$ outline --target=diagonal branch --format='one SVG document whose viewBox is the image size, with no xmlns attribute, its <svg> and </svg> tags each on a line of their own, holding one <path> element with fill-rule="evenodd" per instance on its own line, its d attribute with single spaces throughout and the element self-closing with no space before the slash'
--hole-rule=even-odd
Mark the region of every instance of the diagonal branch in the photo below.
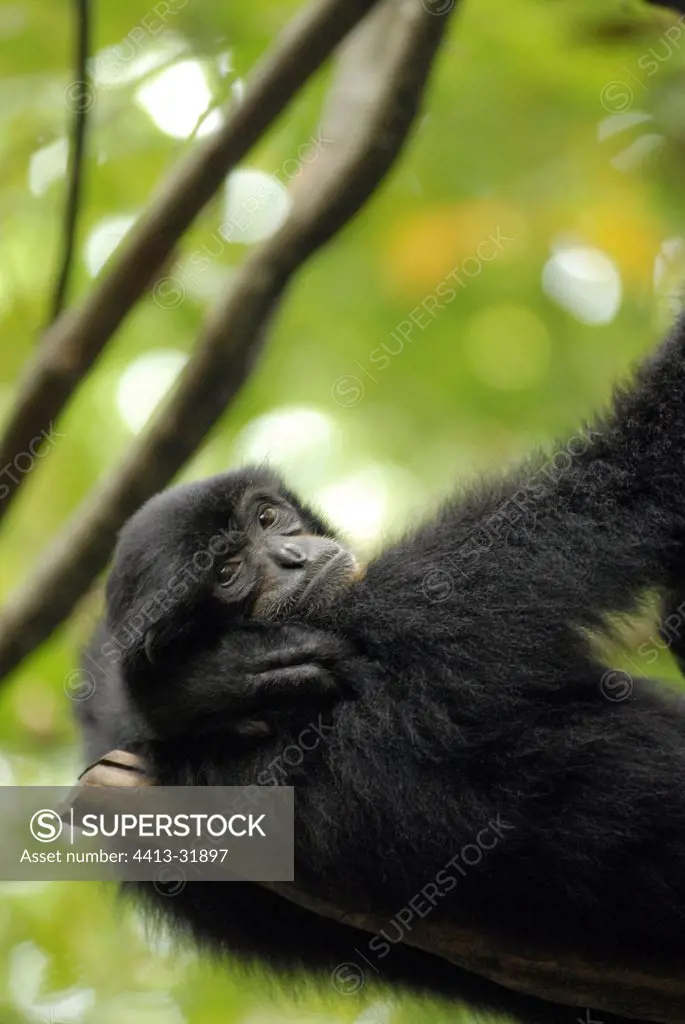
<svg viewBox="0 0 685 1024">
<path fill-rule="evenodd" d="M 20 384 L 18 396 L 0 441 L 0 467 L 8 468 L 22 453 L 33 452 L 31 442 L 49 429 L 110 338 L 137 301 L 189 225 L 224 182 L 226 176 L 284 109 L 289 101 L 322 64 L 338 44 L 378 0 L 319 0 L 287 27 L 275 48 L 254 71 L 242 100 L 230 109 L 225 125 L 196 148 L 163 185 L 120 246 L 109 267 L 79 309 L 65 312 L 47 331 Z M 6 485 L 8 493 L 0 503 L 0 521 L 6 513 L 24 477 L 20 473 Z"/>
<path fill-rule="evenodd" d="M 166 485 L 203 440 L 248 376 L 261 349 L 266 322 L 297 269 L 353 217 L 379 185 L 399 155 L 417 113 L 429 73 L 449 19 L 428 14 L 420 0 L 410 0 L 399 7 L 397 17 L 403 19 L 404 31 L 398 35 L 381 91 L 353 145 L 343 151 L 339 166 L 326 167 L 326 173 L 296 200 L 290 216 L 281 229 L 246 261 L 233 287 L 214 310 L 171 397 L 133 447 L 122 465 L 101 483 L 47 553 L 29 583 L 12 598 L 0 621 L 0 678 L 10 672 L 64 620 L 106 564 L 121 524 L 148 498 Z"/>
<path fill-rule="evenodd" d="M 64 215 L 63 240 L 63 251 L 60 268 L 55 287 L 49 318 L 50 323 L 56 320 L 64 307 L 72 266 L 83 178 L 83 165 L 91 88 L 87 63 L 89 51 L 90 25 L 89 0 L 75 0 L 76 41 L 74 65 L 75 83 L 78 87 L 78 94 L 74 96 L 75 103 L 73 117 L 72 136 L 69 149 L 69 163 L 67 192 Z"/>
</svg>

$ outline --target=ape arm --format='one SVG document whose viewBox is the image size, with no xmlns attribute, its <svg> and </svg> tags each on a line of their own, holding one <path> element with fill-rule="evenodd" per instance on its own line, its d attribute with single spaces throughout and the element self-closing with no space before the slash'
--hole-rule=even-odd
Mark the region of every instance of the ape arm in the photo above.
<svg viewBox="0 0 685 1024">
<path fill-rule="evenodd" d="M 632 390 L 618 393 L 609 416 L 557 446 L 552 454 L 529 463 L 522 471 L 484 487 L 445 509 L 437 521 L 379 557 L 358 586 L 343 615 L 356 639 L 368 638 L 370 651 L 375 647 L 373 636 L 393 636 L 402 647 L 402 657 L 422 657 L 426 649 L 418 634 L 439 638 L 443 657 L 454 647 L 462 658 L 486 664 L 500 675 L 520 671 L 531 685 L 540 677 L 557 680 L 579 645 L 573 629 L 601 627 L 605 613 L 633 610 L 644 589 L 668 589 L 682 574 L 685 558 L 685 319 L 653 358 L 642 367 Z M 384 619 L 377 629 L 364 626 L 379 615 Z"/>
</svg>

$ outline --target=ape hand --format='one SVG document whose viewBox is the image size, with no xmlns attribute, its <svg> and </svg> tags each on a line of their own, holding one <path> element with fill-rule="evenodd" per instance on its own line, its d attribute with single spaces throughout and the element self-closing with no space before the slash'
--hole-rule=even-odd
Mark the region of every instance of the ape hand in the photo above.
<svg viewBox="0 0 685 1024">
<path fill-rule="evenodd" d="M 79 776 L 79 786 L 99 786 L 123 788 L 135 788 L 146 785 L 153 785 L 154 781 L 148 773 L 144 760 L 141 756 L 130 751 L 118 749 L 110 752 L 85 768 Z"/>
<path fill-rule="evenodd" d="M 346 642 L 330 633 L 299 626 L 251 623 L 244 627 L 227 630 L 210 646 L 187 652 L 174 663 L 152 666 L 148 672 L 127 673 L 125 678 L 132 697 L 160 739 L 186 732 L 226 730 L 248 736 L 270 735 L 281 720 L 309 716 L 313 709 L 356 698 L 356 692 L 342 672 L 342 666 L 351 652 Z"/>
<path fill-rule="evenodd" d="M 254 709 L 261 711 L 277 710 L 309 702 L 328 702 L 332 700 L 354 698 L 356 694 L 350 682 L 337 673 L 347 648 L 344 642 L 331 634 L 292 625 L 263 627 L 255 626 L 226 635 L 219 646 L 228 654 L 234 652 L 231 674 L 236 673 L 233 679 L 233 696 L 236 706 L 250 711 Z"/>
</svg>

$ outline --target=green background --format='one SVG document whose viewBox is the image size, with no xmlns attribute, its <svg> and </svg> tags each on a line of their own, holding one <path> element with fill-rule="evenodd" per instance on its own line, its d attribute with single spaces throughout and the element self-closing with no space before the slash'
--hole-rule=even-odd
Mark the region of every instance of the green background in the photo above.
<svg viewBox="0 0 685 1024">
<path fill-rule="evenodd" d="M 678 306 L 683 267 L 685 136 L 684 29 L 673 16 L 630 3 L 467 0 L 455 20 L 434 76 L 425 112 L 397 169 L 361 215 L 299 275 L 273 323 L 267 350 L 249 383 L 185 473 L 190 477 L 216 472 L 247 457 L 270 458 L 284 467 L 293 485 L 327 511 L 366 554 L 481 472 L 507 464 L 531 447 L 573 432 L 584 417 L 608 399 L 614 381 L 665 332 Z M 0 1021 L 269 1024 L 284 1021 L 378 1024 L 466 1019 L 468 1014 L 367 990 L 348 998 L 298 979 L 286 991 L 262 974 L 199 962 L 117 905 L 113 891 L 91 884 L 1 885 L 0 890 Z M 227 100 L 299 4 L 286 0 L 213 3 L 189 0 L 168 18 L 165 33 L 139 28 L 153 8 L 140 0 L 97 4 L 94 33 L 103 73 L 90 114 L 90 146 L 72 292 L 74 301 L 90 287 L 86 244 L 107 218 L 136 216 L 157 184 L 194 142 L 164 133 L 140 103 L 140 90 L 161 73 L 153 61 L 198 61 L 214 99 Z M 166 271 L 183 281 L 184 299 L 173 309 L 148 296 L 127 321 L 57 426 L 60 435 L 31 473 L 0 534 L 0 587 L 4 599 L 27 576 L 94 483 L 118 464 L 169 374 L 191 347 L 213 296 L 227 286 L 249 247 L 230 242 L 190 282 L 181 270 L 204 245 L 214 246 L 223 211 L 218 200 L 206 209 Z M 68 128 L 72 7 L 63 0 L 2 0 L 0 15 L 0 417 L 7 415 L 22 367 L 38 342 L 58 264 L 65 180 L 54 161 Z M 80 647 L 96 620 L 101 597 L 94 591 L 70 621 L 4 685 L 0 694 L 0 783 L 71 783 L 81 763 L 68 694 Z M 314 162 L 290 177 L 299 146 L 310 152 L 330 73 L 323 72 L 242 165 L 304 188 Z M 428 316 L 422 304 L 453 271 L 460 275 L 455 297 Z M 477 260 L 480 243 L 498 233 L 507 237 L 495 259 Z M 398 345 L 398 328 L 417 306 L 420 324 Z M 661 672 L 676 678 L 665 658 Z"/>
</svg>

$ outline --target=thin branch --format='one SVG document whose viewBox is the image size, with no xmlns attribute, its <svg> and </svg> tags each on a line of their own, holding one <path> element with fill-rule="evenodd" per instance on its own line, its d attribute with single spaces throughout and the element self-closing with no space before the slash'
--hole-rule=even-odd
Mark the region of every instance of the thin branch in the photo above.
<svg viewBox="0 0 685 1024">
<path fill-rule="evenodd" d="M 109 339 L 139 299 L 186 229 L 223 183 L 230 170 L 239 162 L 340 42 L 378 0 L 320 0 L 290 23 L 274 48 L 255 69 L 240 103 L 231 103 L 225 124 L 190 153 L 157 193 L 120 246 L 107 270 L 78 310 L 66 312 L 48 329 L 24 376 L 0 445 L 0 474 L 25 452 L 35 453 L 30 444 L 51 426 Z M 5 484 L 7 493 L 0 503 L 0 521 L 6 513 L 24 477 L 14 473 Z"/>
<path fill-rule="evenodd" d="M 402 149 L 419 107 L 428 75 L 449 19 L 429 15 L 420 0 L 411 0 L 401 10 L 405 28 L 394 51 L 383 90 L 354 146 L 345 152 L 340 166 L 326 168 L 321 180 L 312 183 L 307 196 L 298 196 L 286 224 L 246 261 L 232 289 L 214 310 L 171 397 L 130 451 L 124 463 L 98 487 L 42 559 L 34 577 L 11 600 L 0 621 L 0 678 L 12 670 L 68 616 L 75 604 L 107 562 L 120 526 L 146 499 L 167 485 L 208 433 L 247 378 L 262 347 L 265 324 L 296 270 L 356 214 L 387 174 Z"/>
<path fill-rule="evenodd" d="M 59 273 L 54 291 L 49 319 L 50 324 L 58 317 L 65 304 L 71 271 L 82 188 L 83 169 L 88 113 L 91 106 L 92 89 L 87 63 L 90 50 L 90 21 L 89 0 L 75 0 L 75 26 L 74 84 L 78 87 L 72 98 L 74 108 L 67 177 L 68 183 L 64 215 L 63 238 L 63 251 Z"/>
</svg>

